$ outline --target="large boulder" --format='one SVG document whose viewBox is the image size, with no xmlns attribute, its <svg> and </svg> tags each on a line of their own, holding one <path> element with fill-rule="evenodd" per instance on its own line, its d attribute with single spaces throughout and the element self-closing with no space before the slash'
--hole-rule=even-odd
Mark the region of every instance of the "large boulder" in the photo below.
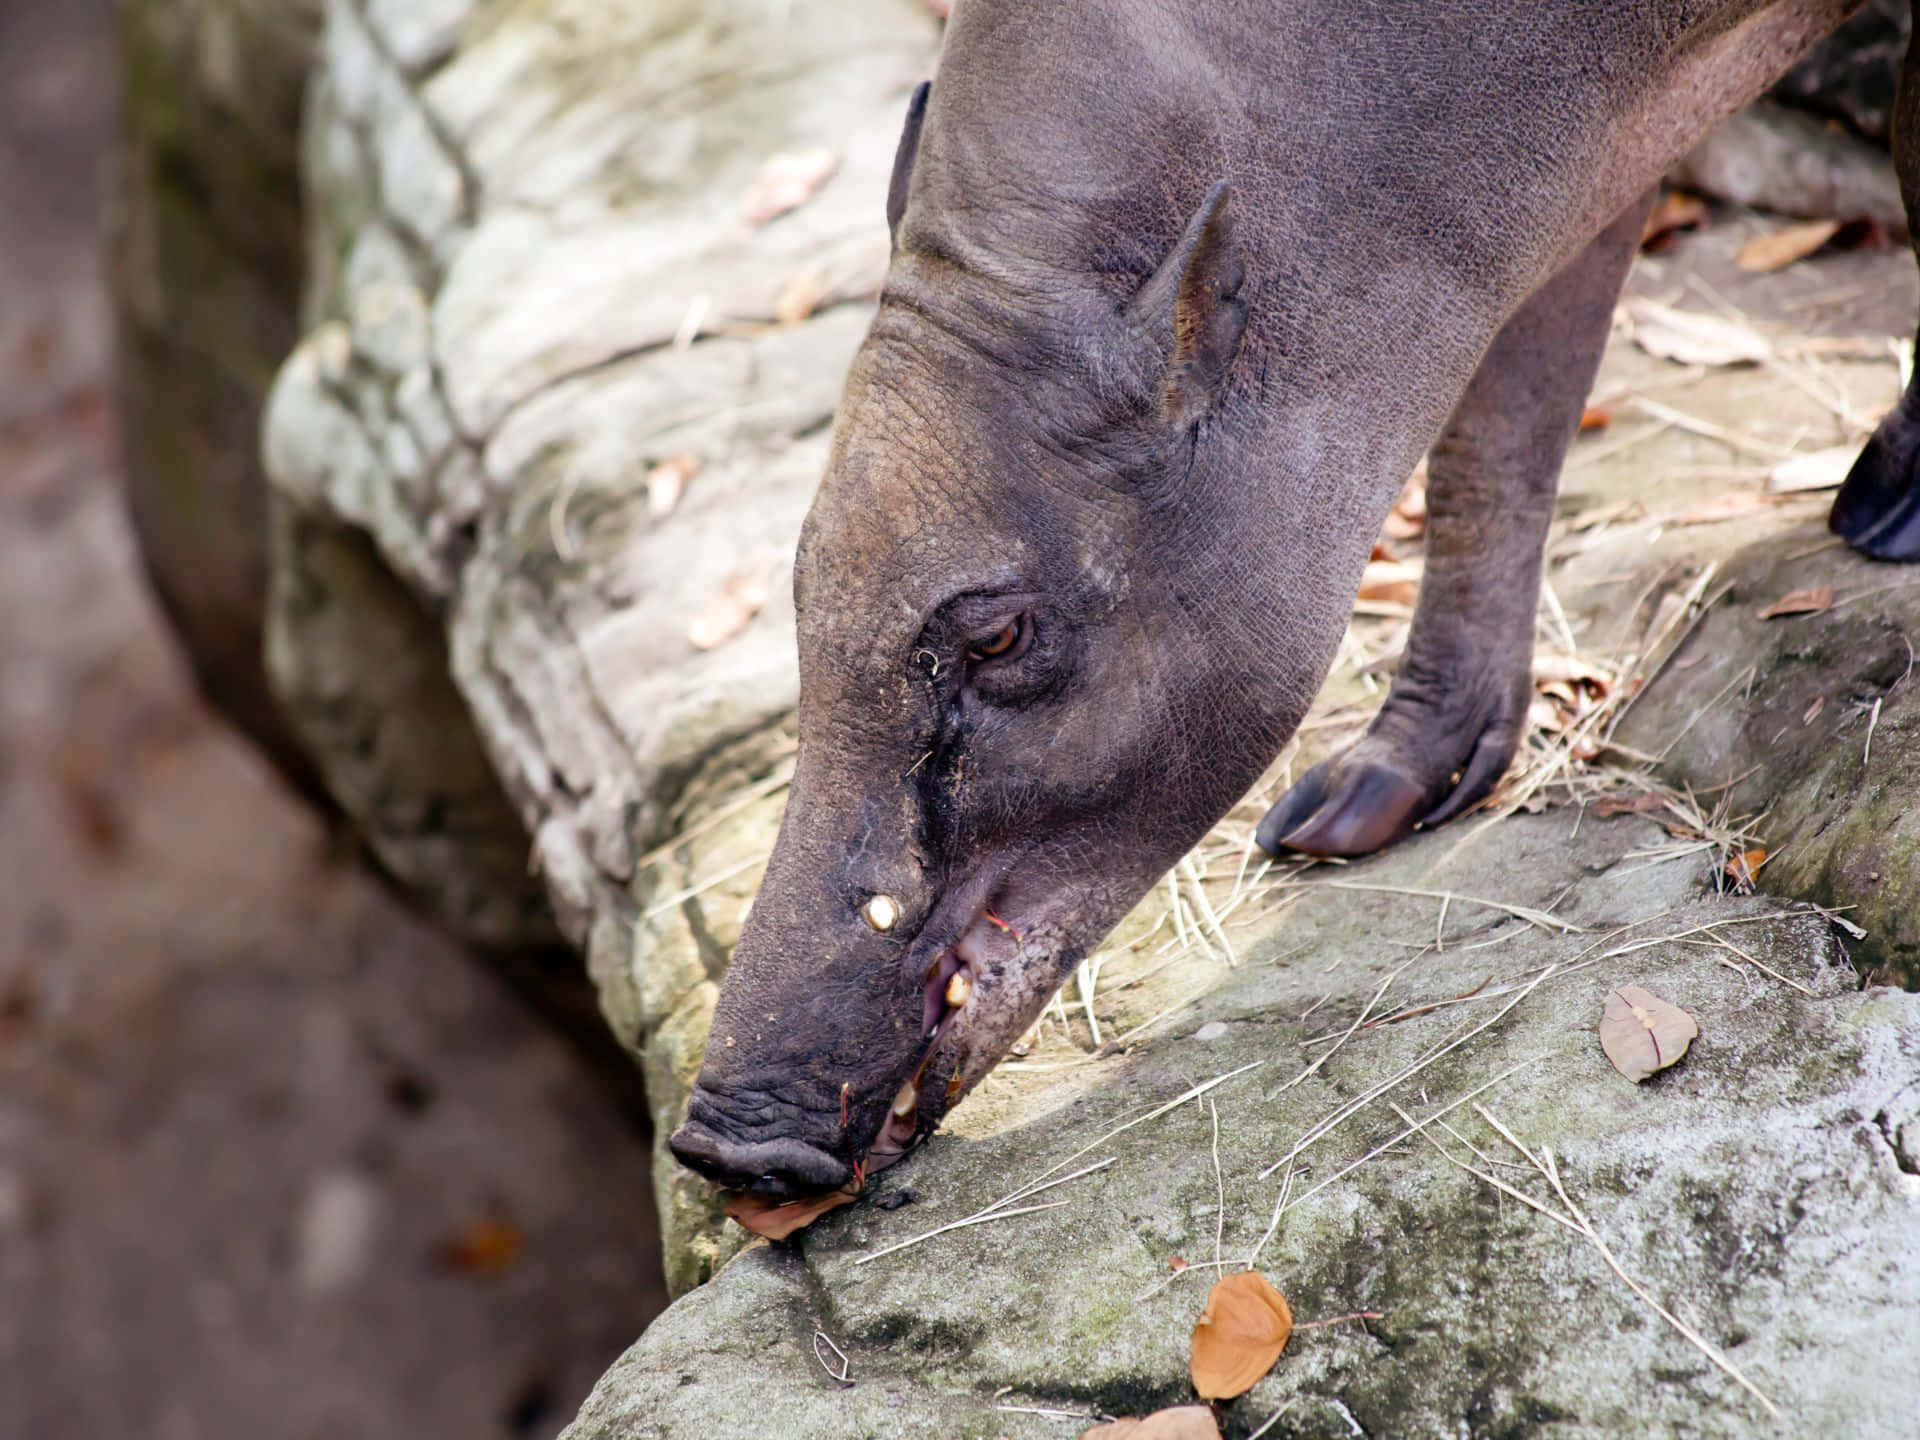
<svg viewBox="0 0 1920 1440">
<path fill-rule="evenodd" d="M 507 6 L 330 0 L 305 140 L 311 267 L 306 336 L 280 370 L 262 441 L 273 491 L 268 653 L 275 690 L 336 795 L 388 867 L 468 934 L 507 939 L 549 916 L 586 958 L 614 1034 L 642 1057 L 659 1134 L 676 1124 L 792 750 L 791 549 L 822 464 L 842 375 L 867 322 L 888 255 L 883 196 L 907 95 L 931 65 L 938 23 L 918 0 L 776 6 L 732 0 L 625 5 L 539 0 Z M 663 1155 L 658 1174 L 671 1282 L 691 1286 L 722 1258 L 717 1211 Z M 511 810 L 485 807 L 480 776 L 497 773 Z M 767 186 L 784 171 L 793 189 L 783 202 Z"/>
<path fill-rule="evenodd" d="M 1829 919 L 1802 906 L 1717 896 L 1696 864 L 1647 862 L 1666 837 L 1652 820 L 1557 811 L 1504 821 L 1462 846 L 1457 832 L 1431 835 L 1367 866 L 1295 879 L 1286 918 L 1242 931 L 1236 968 L 1212 959 L 1213 988 L 1144 1041 L 1065 1069 L 998 1074 L 921 1153 L 879 1180 L 873 1201 L 831 1214 L 787 1246 L 758 1245 L 668 1311 L 603 1380 L 567 1440 L 764 1435 L 807 1437 L 1072 1436 L 1098 1412 L 1135 1415 L 1191 1400 L 1187 1342 L 1212 1276 L 1253 1261 L 1308 1323 L 1367 1311 L 1367 1317 L 1297 1334 L 1274 1372 L 1224 1410 L 1226 1434 L 1304 1436 L 1759 1434 L 1773 1429 L 1764 1405 L 1718 1365 L 1721 1357 L 1802 1433 L 1903 1437 L 1920 1402 L 1920 995 L 1860 987 Z M 1695 1015 L 1702 1034 L 1680 1065 L 1637 1087 L 1612 1068 L 1595 1034 L 1606 995 L 1633 982 Z M 1495 1119 L 1556 1172 L 1565 1196 L 1494 1127 Z M 1713 1348 L 1692 1344 L 1655 1306 L 1663 1306 Z M 1009 1214 L 940 1234 L 996 1205 Z M 1353 1030 L 1366 1017 L 1408 1013 L 1400 1022 Z M 1531 1209 L 1496 1180 L 1563 1218 Z"/>
</svg>

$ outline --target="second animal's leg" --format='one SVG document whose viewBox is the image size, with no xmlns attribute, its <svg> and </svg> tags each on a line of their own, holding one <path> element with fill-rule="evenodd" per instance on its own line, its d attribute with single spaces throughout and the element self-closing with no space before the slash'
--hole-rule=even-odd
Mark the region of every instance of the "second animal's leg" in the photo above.
<svg viewBox="0 0 1920 1440">
<path fill-rule="evenodd" d="M 1406 653 L 1382 709 L 1359 743 L 1310 770 L 1272 808 L 1257 829 L 1261 847 L 1328 855 L 1363 855 L 1396 841 L 1421 824 L 1437 824 L 1480 800 L 1497 784 L 1518 747 L 1530 703 L 1532 642 L 1544 548 L 1561 466 L 1605 346 L 1615 302 L 1641 234 L 1651 195 L 1625 212 L 1515 312 L 1494 340 L 1429 457 L 1427 559 Z"/>
<path fill-rule="evenodd" d="M 1884 419 L 1855 462 L 1830 511 L 1829 527 L 1856 549 L 1882 560 L 1920 561 L 1920 374 L 1916 374 L 1895 409 Z M 1905 58 L 1893 116 L 1893 153 L 1916 255 L 1920 258 L 1920 33 L 1916 33 Z"/>
</svg>

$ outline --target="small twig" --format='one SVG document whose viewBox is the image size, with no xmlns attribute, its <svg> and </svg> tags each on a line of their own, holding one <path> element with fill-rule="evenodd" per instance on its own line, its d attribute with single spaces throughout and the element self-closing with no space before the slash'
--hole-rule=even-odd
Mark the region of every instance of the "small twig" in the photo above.
<svg viewBox="0 0 1920 1440">
<path fill-rule="evenodd" d="M 830 1377 L 842 1385 L 851 1386 L 849 1359 L 833 1340 L 822 1331 L 816 1330 L 813 1335 L 812 1343 L 814 1355 Z M 840 1363 L 838 1373 L 821 1352 L 822 1342 Z"/>
<path fill-rule="evenodd" d="M 1384 1312 L 1369 1311 L 1354 1312 L 1310 1322 L 1296 1323 L 1293 1327 L 1293 1333 L 1325 1328 L 1344 1323 L 1379 1319 L 1384 1318 Z"/>
<path fill-rule="evenodd" d="M 1871 744 L 1881 711 L 1884 696 L 1875 699 L 1872 706 L 1863 751 L 1863 769 L 1870 763 Z"/>
<path fill-rule="evenodd" d="M 1454 892 L 1336 880 L 1304 881 L 1305 886 L 1401 895 L 1458 902 L 1499 910 L 1554 933 L 1580 933 L 1583 927 L 1538 909 Z"/>
<path fill-rule="evenodd" d="M 1224 1217 L 1225 1200 L 1224 1195 L 1224 1183 L 1218 1149 L 1219 1133 L 1217 1109 L 1213 1099 L 1210 1095 L 1207 1099 L 1212 1127 L 1212 1162 L 1217 1194 L 1215 1260 L 1216 1265 L 1220 1265 L 1223 1249 Z"/>
<path fill-rule="evenodd" d="M 1259 1437 L 1264 1436 L 1295 1403 L 1298 1397 L 1291 1397 L 1285 1401 L 1256 1429 L 1248 1434 L 1247 1440 L 1259 1440 Z"/>
<path fill-rule="evenodd" d="M 952 1231 L 1015 1216 L 1062 1207 L 1072 1203 L 1066 1199 L 1037 1205 L 980 1213 L 948 1223 L 909 1239 L 856 1259 L 853 1264 L 857 1267 Z M 1096 1170 L 1102 1166 L 1090 1167 Z"/>
</svg>

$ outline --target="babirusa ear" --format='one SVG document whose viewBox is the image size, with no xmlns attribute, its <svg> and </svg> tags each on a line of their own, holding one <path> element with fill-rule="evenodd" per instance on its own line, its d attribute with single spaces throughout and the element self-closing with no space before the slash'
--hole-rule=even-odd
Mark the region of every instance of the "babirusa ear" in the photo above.
<svg viewBox="0 0 1920 1440">
<path fill-rule="evenodd" d="M 910 99 L 903 132 L 897 146 L 886 203 L 886 217 L 893 243 L 897 245 L 899 225 L 906 205 L 908 189 L 930 91 L 930 83 L 923 81 L 915 88 Z"/>
<path fill-rule="evenodd" d="M 1213 185 L 1166 260 L 1136 295 L 1129 308 L 1135 326 L 1154 341 L 1164 359 L 1161 406 L 1166 421 L 1185 427 L 1201 418 L 1218 397 L 1245 329 L 1247 311 L 1243 291 L 1246 270 L 1235 237 L 1229 184 L 1223 179 Z"/>
</svg>

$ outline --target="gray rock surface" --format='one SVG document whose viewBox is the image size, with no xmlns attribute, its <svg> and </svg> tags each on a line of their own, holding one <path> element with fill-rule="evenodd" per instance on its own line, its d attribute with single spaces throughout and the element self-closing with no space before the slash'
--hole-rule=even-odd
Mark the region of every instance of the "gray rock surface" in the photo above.
<svg viewBox="0 0 1920 1440">
<path fill-rule="evenodd" d="M 1370 1310 L 1379 1318 L 1298 1333 L 1274 1372 L 1226 1410 L 1226 1434 L 1243 1436 L 1284 1406 L 1273 1436 L 1773 1434 L 1763 1410 L 1620 1282 L 1594 1246 L 1410 1138 L 1393 1106 L 1425 1119 L 1445 1151 L 1554 1206 L 1554 1193 L 1473 1107 L 1475 1098 L 1536 1152 L 1550 1148 L 1568 1194 L 1627 1273 L 1725 1353 L 1799 1433 L 1905 1436 L 1920 1398 L 1920 1182 L 1908 1138 L 1920 1097 L 1920 995 L 1859 987 L 1826 919 L 1770 900 L 1715 897 L 1694 863 L 1636 858 L 1662 835 L 1649 820 L 1556 813 L 1502 822 L 1466 843 L 1444 831 L 1333 880 L 1385 889 L 1311 888 L 1281 924 L 1265 927 L 1170 1035 L 1064 1072 L 996 1077 L 983 1105 L 877 1184 L 879 1202 L 910 1189 L 916 1202 L 891 1211 L 869 1202 L 827 1216 L 790 1247 L 756 1246 L 661 1318 L 605 1379 L 568 1434 L 571 1440 L 764 1434 L 768 1414 L 792 1437 L 1075 1435 L 1091 1411 L 1137 1414 L 1188 1399 L 1187 1335 L 1202 1306 L 1216 1244 L 1231 1266 L 1256 1258 L 1303 1322 Z M 1610 1068 L 1594 1035 L 1604 995 L 1636 982 L 1694 1013 L 1703 1033 L 1681 1065 L 1636 1088 Z M 1107 1167 L 1015 1204 L 1065 1203 L 879 1252 L 986 1207 L 1024 1185 L 1110 1159 Z M 1373 1014 L 1445 1001 L 1481 987 L 1472 1000 L 1355 1034 L 1313 1069 L 1377 993 Z M 1546 908 L 1574 929 L 1558 934 L 1463 897 Z M 1269 1242 L 1259 1245 L 1286 1177 L 1262 1172 L 1297 1153 L 1291 1200 Z M 847 1355 L 852 1387 L 836 1384 L 813 1353 L 817 1331 Z M 1438 951 L 1439 901 L 1392 890 L 1453 891 Z M 1140 1118 L 1223 1075 L 1204 1096 Z"/>
</svg>

